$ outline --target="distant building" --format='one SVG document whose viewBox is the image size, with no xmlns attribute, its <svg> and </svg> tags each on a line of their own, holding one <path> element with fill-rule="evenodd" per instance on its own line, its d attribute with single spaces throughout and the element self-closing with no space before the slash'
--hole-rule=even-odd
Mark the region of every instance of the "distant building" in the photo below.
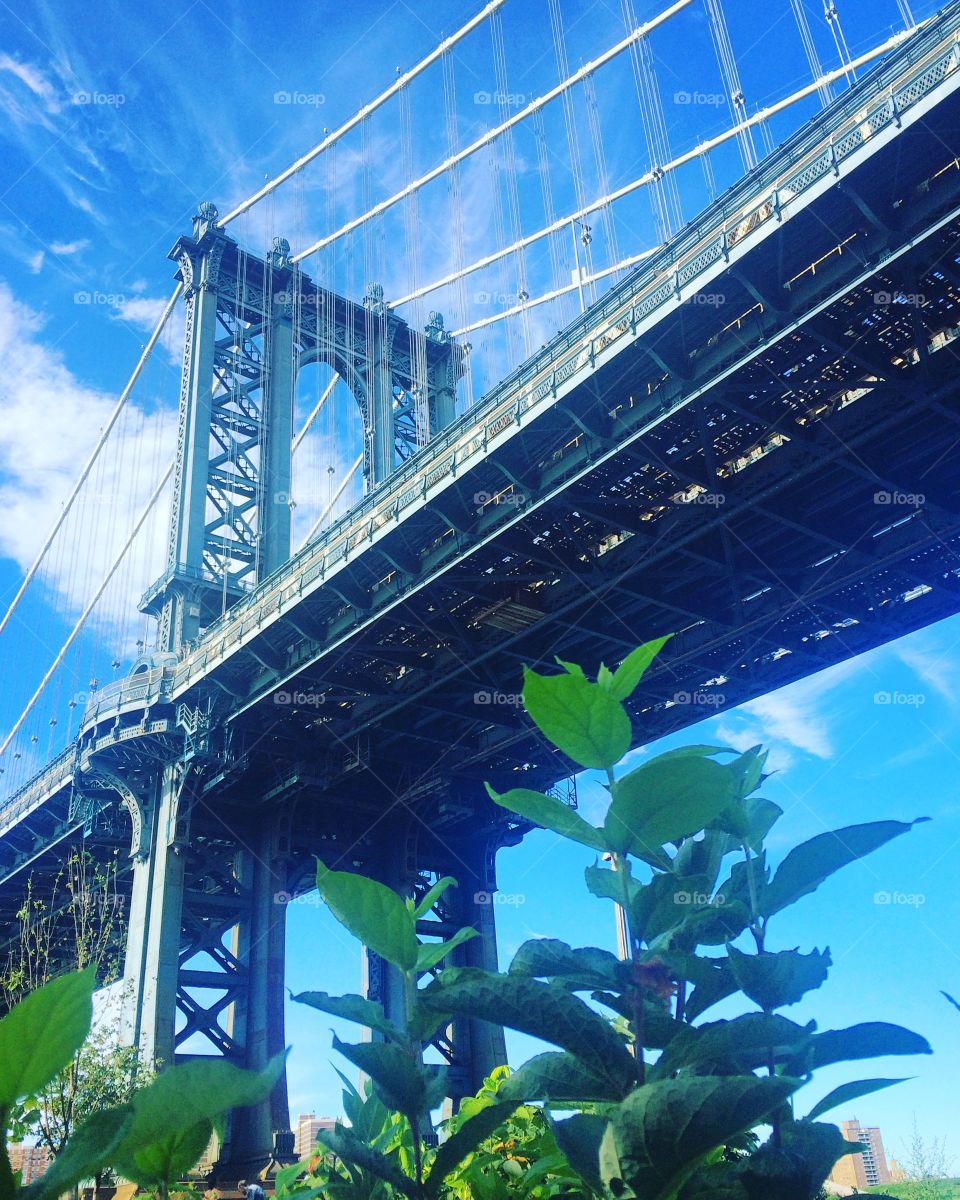
<svg viewBox="0 0 960 1200">
<path fill-rule="evenodd" d="M 332 1130 L 335 1125 L 335 1119 L 331 1117 L 316 1117 L 315 1113 L 299 1114 L 295 1134 L 295 1144 L 294 1149 L 298 1160 L 305 1158 L 312 1152 L 316 1144 L 317 1134 L 320 1130 Z"/>
<path fill-rule="evenodd" d="M 13 1172 L 21 1172 L 21 1184 L 25 1186 L 43 1175 L 50 1163 L 51 1157 L 48 1147 L 44 1146 L 31 1146 L 23 1144 L 15 1144 L 8 1147 L 9 1158 Z"/>
<path fill-rule="evenodd" d="M 891 1173 L 888 1168 L 881 1134 L 878 1127 L 865 1127 L 855 1118 L 841 1123 L 840 1129 L 845 1141 L 862 1143 L 864 1149 L 860 1152 L 845 1155 L 837 1161 L 829 1178 L 833 1183 L 858 1188 L 874 1186 L 892 1181 Z"/>
</svg>

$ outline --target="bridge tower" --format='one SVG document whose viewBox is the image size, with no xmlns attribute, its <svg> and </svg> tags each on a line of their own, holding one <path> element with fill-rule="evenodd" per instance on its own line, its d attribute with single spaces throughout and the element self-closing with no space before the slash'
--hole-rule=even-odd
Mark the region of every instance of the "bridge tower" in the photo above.
<svg viewBox="0 0 960 1200">
<path fill-rule="evenodd" d="M 291 462 L 297 371 L 309 362 L 325 362 L 345 381 L 360 407 L 364 433 L 364 474 L 367 490 L 384 482 L 396 466 L 453 419 L 464 352 L 445 332 L 438 313 L 420 333 L 390 312 L 376 284 L 358 304 L 320 288 L 289 261 L 289 245 L 279 237 L 265 259 L 254 258 L 218 229 L 216 207 L 205 203 L 171 252 L 184 291 L 186 318 L 176 463 L 166 571 L 144 596 L 140 609 L 158 619 L 157 651 L 142 666 L 162 671 L 229 606 L 284 564 L 291 554 Z M 173 733 L 152 747 L 154 761 L 104 760 L 119 753 L 115 747 L 81 756 L 86 788 L 115 788 L 134 817 L 136 833 L 126 968 L 128 1036 L 150 1057 L 167 1064 L 199 1052 L 218 1056 L 257 1070 L 283 1048 L 285 900 L 312 885 L 301 864 L 323 850 L 330 831 L 315 819 L 295 852 L 290 808 L 257 795 L 224 800 L 222 787 L 242 755 L 218 720 L 216 687 L 209 688 L 205 705 L 176 705 Z M 493 966 L 497 962 L 492 908 L 472 897 L 493 897 L 496 839 L 480 830 L 464 845 L 447 845 L 411 821 L 383 825 L 373 837 L 351 832 L 361 848 L 349 858 L 352 865 L 413 894 L 447 872 L 463 880 L 459 897 L 448 896 L 422 927 L 424 935 L 447 936 L 451 925 L 475 922 L 483 935 L 461 948 L 458 961 Z M 226 1180 L 255 1171 L 273 1150 L 292 1151 L 285 1081 L 265 1103 L 232 1114 L 216 1174 Z M 504 1056 L 502 1032 L 459 1021 L 438 1035 L 435 1048 L 448 1064 L 452 1099 L 470 1093 Z M 394 1015 L 403 998 L 392 968 L 367 951 L 364 987 Z"/>
</svg>

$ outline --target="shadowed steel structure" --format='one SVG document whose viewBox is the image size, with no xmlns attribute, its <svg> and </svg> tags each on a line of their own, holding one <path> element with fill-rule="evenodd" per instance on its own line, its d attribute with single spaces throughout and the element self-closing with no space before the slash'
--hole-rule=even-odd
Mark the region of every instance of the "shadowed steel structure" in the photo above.
<svg viewBox="0 0 960 1200">
<path fill-rule="evenodd" d="M 436 324 L 421 334 L 386 312 L 375 290 L 360 305 L 322 291 L 295 270 L 281 241 L 266 261 L 255 260 L 219 231 L 208 207 L 173 251 L 189 303 L 177 475 L 168 569 L 143 602 L 159 618 L 158 652 L 90 699 L 77 741 L 0 810 L 0 906 L 9 919 L 26 871 L 48 869 L 65 840 L 82 836 L 112 847 L 132 837 L 127 975 L 130 1034 L 168 1062 L 199 1047 L 255 1068 L 282 1046 L 284 902 L 312 886 L 314 856 L 420 894 L 441 872 L 461 880 L 421 929 L 430 936 L 473 922 L 483 935 L 459 948 L 459 962 L 495 965 L 495 851 L 525 831 L 486 799 L 483 785 L 557 787 L 572 804 L 571 764 L 546 745 L 510 697 L 519 690 L 521 663 L 619 661 L 641 639 L 678 632 L 630 702 L 639 736 L 649 740 L 960 610 L 960 481 L 953 462 L 960 426 L 956 339 L 960 330 L 960 11 L 953 5 L 778 150 L 464 415 L 453 416 L 462 352 Z M 346 379 L 364 415 L 367 494 L 361 503 L 291 558 L 288 506 L 292 392 L 297 368 L 313 355 Z M 498 1029 L 456 1022 L 436 1038 L 453 1100 L 471 1090 L 504 1051 Z M 283 1084 L 268 1103 L 235 1115 L 220 1159 L 224 1178 L 263 1158 L 288 1120 Z M 367 954 L 365 989 L 394 1013 L 401 1000 L 385 964 Z M 211 595 L 231 600 L 220 617 Z"/>
</svg>

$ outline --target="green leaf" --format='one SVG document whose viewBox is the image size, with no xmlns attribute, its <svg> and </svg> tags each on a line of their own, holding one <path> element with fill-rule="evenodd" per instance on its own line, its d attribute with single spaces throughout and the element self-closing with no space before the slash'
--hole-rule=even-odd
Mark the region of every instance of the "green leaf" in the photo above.
<svg viewBox="0 0 960 1200">
<path fill-rule="evenodd" d="M 454 949 L 465 942 L 479 935 L 479 931 L 472 927 L 463 927 L 452 938 L 444 942 L 420 944 L 416 967 L 418 972 L 423 972 L 429 970 Z"/>
<path fill-rule="evenodd" d="M 517 975 L 498 975 L 475 968 L 448 968 L 437 981 L 419 993 L 419 999 L 425 1006 L 506 1026 L 553 1043 L 567 1050 L 601 1075 L 619 1081 L 633 1076 L 636 1064 L 621 1038 L 606 1021 L 581 1000 L 558 983 L 541 981 Z"/>
<path fill-rule="evenodd" d="M 605 1184 L 615 1195 L 623 1192 L 614 1181 L 618 1178 L 644 1200 L 671 1200 L 685 1180 L 691 1176 L 709 1153 L 737 1135 L 761 1123 L 766 1116 L 782 1105 L 798 1085 L 797 1079 L 747 1076 L 689 1076 L 655 1082 L 636 1089 L 618 1108 L 612 1118 L 613 1154 L 602 1152 L 601 1169 Z"/>
<path fill-rule="evenodd" d="M 585 989 L 594 988 L 623 988 L 628 986 L 630 968 L 610 952 L 594 947 L 575 949 L 558 939 L 539 938 L 529 940 L 521 945 L 509 967 L 509 974 L 548 978 L 561 977 L 567 985 Z"/>
<path fill-rule="evenodd" d="M 557 1143 L 574 1169 L 595 1192 L 602 1193 L 603 1189 L 599 1163 L 600 1148 L 608 1123 L 605 1117 L 591 1113 L 580 1113 L 562 1121 L 550 1120 L 550 1125 Z"/>
<path fill-rule="evenodd" d="M 632 694 L 650 665 L 673 634 L 669 634 L 663 637 L 652 640 L 638 647 L 625 658 L 614 674 L 610 689 L 614 697 L 619 701 L 624 701 Z"/>
<path fill-rule="evenodd" d="M 342 1043 L 334 1034 L 332 1047 L 356 1066 L 373 1081 L 375 1091 L 383 1103 L 414 1121 L 427 1110 L 425 1104 L 427 1086 L 433 1076 L 428 1077 L 415 1057 L 399 1046 L 381 1042 L 369 1042 L 357 1044 Z"/>
<path fill-rule="evenodd" d="M 599 898 L 608 898 L 619 904 L 621 896 L 621 882 L 619 873 L 608 868 L 595 865 L 585 868 L 584 875 L 588 890 Z M 641 891 L 643 886 L 630 876 L 627 882 L 628 898 L 632 904 Z"/>
<path fill-rule="evenodd" d="M 196 1059 L 164 1070 L 145 1088 L 135 1093 L 132 1101 L 133 1115 L 122 1142 L 114 1153 L 111 1165 L 123 1176 L 144 1186 L 152 1186 L 162 1181 L 170 1181 L 195 1165 L 209 1141 L 215 1119 L 227 1110 L 253 1104 L 269 1093 L 282 1073 L 285 1055 L 277 1055 L 262 1072 L 245 1071 L 221 1060 Z M 184 1163 L 192 1155 L 192 1161 Z"/>
<path fill-rule="evenodd" d="M 808 992 L 821 986 L 827 977 L 831 963 L 829 949 L 803 954 L 797 949 L 776 953 L 745 954 L 730 945 L 728 952 L 731 968 L 738 985 L 747 997 L 763 1009 L 769 1011 L 796 1003 Z"/>
<path fill-rule="evenodd" d="M 737 984 L 727 959 L 693 958 L 695 964 L 711 964 L 694 975 L 691 972 L 688 976 L 695 986 L 687 997 L 684 1013 L 686 1020 L 693 1021 L 714 1004 L 737 991 Z"/>
<path fill-rule="evenodd" d="M 837 1159 L 857 1149 L 859 1145 L 845 1141 L 836 1126 L 808 1121 L 781 1120 L 779 1145 L 771 1139 L 748 1157 L 742 1158 L 728 1169 L 745 1186 L 744 1197 L 774 1197 L 778 1200 L 805 1200 L 822 1193 L 821 1188 Z"/>
<path fill-rule="evenodd" d="M 523 695 L 525 708 L 540 730 L 565 755 L 583 767 L 606 770 L 615 765 L 629 750 L 631 738 L 630 720 L 622 705 L 613 694 L 577 675 L 569 674 L 542 676 L 525 667 Z"/>
<path fill-rule="evenodd" d="M 0 1107 L 11 1105 L 21 1098 L 35 1094 L 69 1063 L 86 1038 L 92 1019 L 92 996 L 95 985 L 95 969 L 90 967 L 83 971 L 64 975 L 49 982 L 23 999 L 0 1020 Z"/>
<path fill-rule="evenodd" d="M 424 1188 L 427 1198 L 437 1197 L 446 1176 L 453 1172 L 467 1156 L 475 1151 L 479 1145 L 507 1120 L 519 1105 L 519 1101 L 506 1101 L 489 1105 L 464 1122 L 449 1138 L 440 1145 L 434 1158 Z"/>
<path fill-rule="evenodd" d="M 722 903 L 723 896 L 722 891 L 708 905 L 694 909 L 682 924 L 667 935 L 668 948 L 692 951 L 697 945 L 723 945 L 738 937 L 750 923 L 750 913 L 742 903 L 735 900 Z M 655 943 L 650 949 L 660 949 Z"/>
<path fill-rule="evenodd" d="M 813 1039 L 810 1068 L 818 1068 L 835 1063 L 889 1055 L 931 1054 L 932 1050 L 925 1038 L 898 1025 L 882 1022 L 866 1022 L 841 1030 L 829 1030 L 816 1034 Z"/>
<path fill-rule="evenodd" d="M 379 882 L 354 873 L 329 870 L 318 861 L 317 885 L 321 895 L 335 917 L 368 948 L 404 971 L 413 970 L 417 965 L 418 947 L 414 915 L 397 893 Z"/>
<path fill-rule="evenodd" d="M 651 1078 L 664 1078 L 683 1068 L 699 1068 L 706 1064 L 728 1066 L 733 1063 L 742 1074 L 765 1064 L 769 1053 L 778 1061 L 798 1053 L 811 1042 L 811 1030 L 776 1014 L 748 1013 L 730 1020 L 721 1020 L 697 1026 L 685 1025 L 669 1043 L 651 1070 Z"/>
<path fill-rule="evenodd" d="M 611 788 L 612 798 L 604 825 L 604 834 L 608 849 L 619 852 L 644 853 L 657 852 L 665 842 L 674 841 L 698 832 L 728 808 L 735 797 L 735 780 L 728 767 L 709 758 L 695 754 L 681 757 L 656 758 L 638 767 L 616 781 Z"/>
<path fill-rule="evenodd" d="M 325 1146 L 335 1155 L 347 1163 L 353 1164 L 371 1173 L 407 1196 L 418 1197 L 419 1191 L 415 1181 L 404 1174 L 389 1158 L 373 1149 L 348 1128 L 338 1124 L 334 1130 L 319 1129 L 316 1140 Z"/>
<path fill-rule="evenodd" d="M 768 888 L 764 900 L 763 915 L 769 916 L 783 909 L 801 897 L 813 891 L 826 879 L 844 866 L 866 855 L 896 837 L 906 833 L 916 824 L 929 819 L 920 818 L 912 822 L 905 823 L 890 820 L 850 826 L 816 836 L 792 850 L 782 862 Z"/>
<path fill-rule="evenodd" d="M 670 868 L 677 877 L 692 875 L 705 875 L 709 877 L 711 890 L 715 887 L 721 866 L 725 856 L 740 849 L 737 840 L 730 835 L 715 829 L 706 829 L 702 837 L 690 838 L 685 839 L 673 859 Z"/>
<path fill-rule="evenodd" d="M 95 1176 L 110 1164 L 114 1152 L 121 1143 L 132 1119 L 133 1109 L 130 1104 L 122 1107 L 109 1109 L 94 1114 L 71 1133 L 67 1145 L 39 1179 L 20 1191 L 20 1200 L 54 1200 L 70 1190 L 82 1180 Z"/>
<path fill-rule="evenodd" d="M 381 1033 L 393 1040 L 402 1042 L 406 1041 L 406 1036 L 402 1030 L 387 1018 L 381 1005 L 358 995 L 352 994 L 333 996 L 325 992 L 303 992 L 292 997 L 293 1001 L 356 1023 Z"/>
<path fill-rule="evenodd" d="M 630 1078 L 611 1078 L 608 1073 L 588 1067 L 578 1058 L 567 1052 L 547 1052 L 535 1056 L 514 1072 L 502 1086 L 499 1093 L 501 1097 L 518 1101 L 573 1102 L 581 1103 L 619 1101 L 631 1090 L 635 1077 L 633 1071 Z"/>
<path fill-rule="evenodd" d="M 423 898 L 414 910 L 414 916 L 419 919 L 429 912 L 438 899 L 451 887 L 458 887 L 457 880 L 451 876 L 444 876 L 437 881 L 425 894 Z"/>
<path fill-rule="evenodd" d="M 582 667 L 578 664 L 562 660 L 558 657 L 555 657 L 555 662 L 565 671 L 569 674 L 573 675 L 585 680 L 586 676 Z"/>
<path fill-rule="evenodd" d="M 116 1150 L 112 1164 L 120 1174 L 143 1188 L 152 1188 L 172 1182 L 191 1170 L 203 1155 L 214 1131 L 214 1122 L 204 1117 L 192 1125 L 167 1132 L 161 1127 L 153 1132 L 151 1139 L 135 1149 L 127 1146 L 122 1153 Z"/>
<path fill-rule="evenodd" d="M 763 778 L 763 771 L 768 755 L 761 745 L 757 745 L 744 752 L 727 764 L 737 780 L 737 796 L 742 799 L 747 797 L 758 788 Z"/>
<path fill-rule="evenodd" d="M 784 812 L 776 803 L 759 796 L 748 796 L 737 800 L 712 823 L 711 827 L 731 834 L 741 843 L 758 852 L 770 830 Z M 729 764 L 731 770 L 735 764 Z"/>
<path fill-rule="evenodd" d="M 492 800 L 502 807 L 517 814 L 538 825 L 596 850 L 603 851 L 605 847 L 601 832 L 586 822 L 573 808 L 554 797 L 528 789 L 512 789 L 507 793 L 499 794 L 487 783 L 486 789 Z"/>
<path fill-rule="evenodd" d="M 656 876 L 640 889 L 631 906 L 632 923 L 639 935 L 649 944 L 685 923 L 697 912 L 711 907 L 710 882 L 708 877 L 689 876 L 678 880 L 671 872 Z"/>
<path fill-rule="evenodd" d="M 908 1081 L 908 1078 L 876 1078 L 849 1082 L 841 1085 L 831 1091 L 819 1102 L 814 1107 L 807 1116 L 806 1120 L 812 1121 L 835 1108 L 848 1103 L 860 1097 L 883 1089 L 898 1083 Z"/>
</svg>

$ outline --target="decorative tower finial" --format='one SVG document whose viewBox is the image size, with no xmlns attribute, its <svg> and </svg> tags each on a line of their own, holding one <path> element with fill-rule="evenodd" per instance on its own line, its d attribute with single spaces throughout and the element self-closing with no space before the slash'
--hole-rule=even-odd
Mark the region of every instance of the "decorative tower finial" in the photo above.
<svg viewBox="0 0 960 1200">
<path fill-rule="evenodd" d="M 215 227 L 220 212 L 212 201 L 204 201 L 198 207 L 196 215 L 193 219 L 194 229 L 194 235 L 197 239 L 210 228 Z"/>
<path fill-rule="evenodd" d="M 272 249 L 268 256 L 268 260 L 274 268 L 280 268 L 289 265 L 290 251 L 290 245 L 287 239 L 278 236 L 273 238 Z"/>
<path fill-rule="evenodd" d="M 450 334 L 444 329 L 444 320 L 442 314 L 438 311 L 431 311 L 425 329 L 426 336 L 433 341 L 443 344 L 450 341 Z"/>
<path fill-rule="evenodd" d="M 363 300 L 363 304 L 364 308 L 378 316 L 386 314 L 387 307 L 384 301 L 384 295 L 383 286 L 378 283 L 367 283 L 365 289 Z"/>
</svg>

